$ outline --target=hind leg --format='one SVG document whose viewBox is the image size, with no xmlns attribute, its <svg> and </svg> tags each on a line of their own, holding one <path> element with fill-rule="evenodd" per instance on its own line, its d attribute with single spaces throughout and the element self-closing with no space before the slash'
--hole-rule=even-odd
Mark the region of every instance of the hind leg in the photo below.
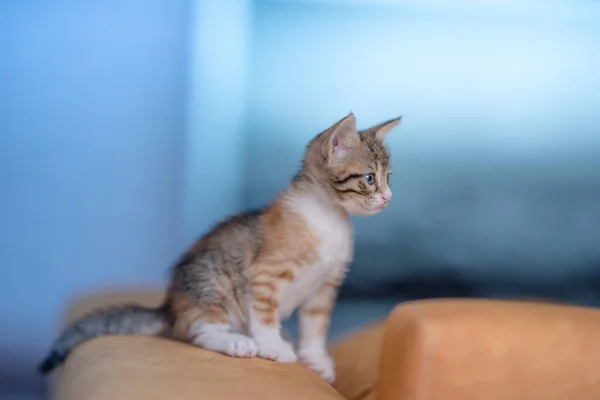
<svg viewBox="0 0 600 400">
<path fill-rule="evenodd" d="M 252 357 L 256 356 L 258 349 L 256 342 L 251 338 L 240 333 L 230 317 L 228 312 L 221 303 L 214 304 L 200 302 L 195 297 L 190 295 L 178 294 L 172 303 L 175 316 L 174 333 L 177 338 L 202 348 L 236 357 Z"/>
</svg>

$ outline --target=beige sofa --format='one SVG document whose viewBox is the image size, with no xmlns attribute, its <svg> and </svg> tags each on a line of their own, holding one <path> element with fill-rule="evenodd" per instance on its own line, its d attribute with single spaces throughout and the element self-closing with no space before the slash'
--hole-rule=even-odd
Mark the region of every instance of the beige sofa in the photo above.
<svg viewBox="0 0 600 400">
<path fill-rule="evenodd" d="M 397 307 L 386 320 L 339 341 L 331 348 L 336 361 L 338 378 L 333 387 L 299 364 L 281 364 L 259 359 L 236 359 L 168 340 L 143 337 L 104 337 L 87 342 L 74 351 L 58 374 L 52 397 L 61 400 L 200 400 L 207 399 L 314 400 L 337 399 L 428 400 L 600 400 L 600 310 L 571 306 L 525 302 L 459 300 L 446 299 L 405 303 Z M 152 305 L 161 302 L 159 293 L 115 293 L 93 296 L 74 303 L 68 313 L 70 321 L 93 307 L 127 300 Z"/>
</svg>

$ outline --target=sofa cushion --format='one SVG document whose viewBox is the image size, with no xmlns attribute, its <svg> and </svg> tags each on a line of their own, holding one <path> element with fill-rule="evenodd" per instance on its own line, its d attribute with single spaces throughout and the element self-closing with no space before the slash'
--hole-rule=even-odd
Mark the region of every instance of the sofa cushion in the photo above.
<svg viewBox="0 0 600 400">
<path fill-rule="evenodd" d="M 321 400 L 336 400 L 344 399 L 332 387 L 314 373 L 299 364 L 285 364 L 259 359 L 241 359 L 226 356 L 174 341 L 148 337 L 128 336 L 107 336 L 84 343 L 73 352 L 60 372 L 54 398 L 60 400 L 157 400 L 174 399 L 181 400 L 218 399 L 303 400 L 308 399 Z"/>
<path fill-rule="evenodd" d="M 456 300 L 430 300 L 406 303 L 398 307 L 386 321 L 381 347 L 380 375 L 378 385 L 379 400 L 427 399 L 432 400 L 534 400 L 596 400 L 600 398 L 600 311 L 596 309 L 536 302 Z"/>
</svg>

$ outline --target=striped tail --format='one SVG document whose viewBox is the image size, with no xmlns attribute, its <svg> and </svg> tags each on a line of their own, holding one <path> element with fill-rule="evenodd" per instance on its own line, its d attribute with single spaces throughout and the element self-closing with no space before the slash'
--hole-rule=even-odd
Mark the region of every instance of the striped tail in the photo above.
<svg viewBox="0 0 600 400">
<path fill-rule="evenodd" d="M 162 307 L 154 309 L 135 305 L 122 305 L 99 310 L 89 314 L 76 321 L 65 330 L 55 342 L 49 355 L 38 367 L 39 372 L 43 374 L 49 373 L 63 362 L 74 348 L 87 340 L 106 335 L 132 335 L 165 336 L 170 329 L 169 314 L 166 307 Z"/>
</svg>

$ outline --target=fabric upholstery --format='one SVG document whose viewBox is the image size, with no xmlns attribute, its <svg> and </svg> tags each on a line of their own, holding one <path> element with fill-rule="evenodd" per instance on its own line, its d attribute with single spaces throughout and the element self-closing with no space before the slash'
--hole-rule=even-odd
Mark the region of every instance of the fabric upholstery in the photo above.
<svg viewBox="0 0 600 400">
<path fill-rule="evenodd" d="M 381 347 L 383 335 L 383 324 L 379 323 L 368 327 L 337 341 L 330 350 L 336 364 L 336 380 L 333 385 L 347 400 L 377 400 L 377 383 L 379 376 L 379 366 Z"/>
<path fill-rule="evenodd" d="M 431 300 L 408 303 L 398 307 L 386 321 L 383 334 L 378 388 L 380 400 L 538 400 L 600 400 L 600 310 L 554 304 L 500 301 L 448 300 Z"/>
<path fill-rule="evenodd" d="M 89 341 L 75 350 L 62 370 L 56 391 L 56 398 L 62 400 L 156 400 L 175 399 L 179 400 L 222 399 L 301 400 L 305 399 L 326 400 L 343 399 L 335 390 L 315 374 L 298 364 L 282 364 L 256 358 L 252 360 L 229 357 L 170 340 L 142 337 L 112 336 Z"/>
<path fill-rule="evenodd" d="M 59 400 L 158 400 L 175 399 L 179 400 L 222 399 L 298 400 L 302 399 L 327 400 L 343 399 L 334 389 L 314 373 L 299 364 L 283 364 L 260 359 L 238 359 L 207 351 L 186 344 L 164 339 L 135 336 L 108 336 L 89 341 L 75 349 L 59 372 L 54 397 Z M 161 291 L 142 290 L 133 292 L 102 293 L 82 298 L 74 302 L 67 312 L 66 321 L 70 322 L 93 309 L 114 304 L 134 302 L 148 306 L 159 305 L 163 297 Z"/>
</svg>

